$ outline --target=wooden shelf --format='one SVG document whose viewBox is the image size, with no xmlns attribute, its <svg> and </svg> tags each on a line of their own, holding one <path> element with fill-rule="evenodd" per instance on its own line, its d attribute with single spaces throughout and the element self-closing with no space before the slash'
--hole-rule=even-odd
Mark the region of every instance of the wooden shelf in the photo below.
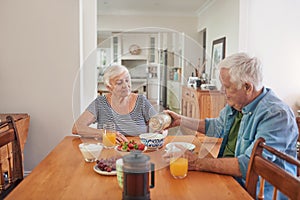
<svg viewBox="0 0 300 200">
<path fill-rule="evenodd" d="M 218 116 L 220 111 L 226 104 L 226 100 L 224 94 L 219 91 L 215 90 L 204 90 L 191 88 L 184 86 L 183 85 L 182 92 L 182 114 L 189 117 L 202 119 L 209 118 L 213 118 Z"/>
</svg>

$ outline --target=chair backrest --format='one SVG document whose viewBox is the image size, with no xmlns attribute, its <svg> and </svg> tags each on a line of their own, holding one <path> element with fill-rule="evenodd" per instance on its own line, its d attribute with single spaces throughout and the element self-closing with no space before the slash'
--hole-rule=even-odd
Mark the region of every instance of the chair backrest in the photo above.
<svg viewBox="0 0 300 200">
<path fill-rule="evenodd" d="M 300 162 L 288 155 L 278 151 L 275 149 L 265 144 L 265 140 L 263 138 L 259 138 L 254 145 L 253 149 L 249 163 L 248 168 L 246 180 L 246 189 L 253 198 L 264 199 L 264 193 L 263 195 L 264 187 L 264 180 L 265 180 L 274 186 L 273 199 L 276 199 L 278 189 L 280 191 L 291 199 L 295 199 L 300 200 L 300 181 L 299 177 L 293 175 L 272 162 L 263 157 L 262 153 L 264 149 L 285 161 L 294 165 L 299 169 L 300 167 Z M 259 176 L 260 178 L 260 190 L 258 196 L 256 196 L 256 192 Z"/>
<path fill-rule="evenodd" d="M 18 133 L 13 117 L 7 116 L 5 121 L 0 122 L 0 156 L 1 154 L 0 161 L 0 199 L 2 199 L 13 189 L 23 180 L 23 168 L 22 155 L 19 137 Z M 3 152 L 7 152 L 4 155 Z"/>
<path fill-rule="evenodd" d="M 27 139 L 29 129 L 30 121 L 30 115 L 26 113 L 0 113 L 0 123 L 2 119 L 2 121 L 5 121 L 7 117 L 8 116 L 14 117 L 13 118 L 18 131 L 20 142 L 22 152 L 24 151 L 24 147 Z"/>
</svg>

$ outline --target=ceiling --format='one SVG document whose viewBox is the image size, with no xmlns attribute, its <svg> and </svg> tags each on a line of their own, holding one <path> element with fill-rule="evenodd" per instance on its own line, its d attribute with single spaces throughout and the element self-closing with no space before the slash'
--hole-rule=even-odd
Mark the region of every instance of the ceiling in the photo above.
<svg viewBox="0 0 300 200">
<path fill-rule="evenodd" d="M 199 12 L 205 8 L 215 0 L 97 0 L 97 10 L 98 14 L 113 15 L 166 15 L 187 16 L 196 16 Z"/>
</svg>

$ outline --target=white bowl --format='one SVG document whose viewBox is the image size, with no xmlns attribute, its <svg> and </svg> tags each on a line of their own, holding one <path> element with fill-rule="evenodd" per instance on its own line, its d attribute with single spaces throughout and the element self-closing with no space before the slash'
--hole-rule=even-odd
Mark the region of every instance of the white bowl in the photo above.
<svg viewBox="0 0 300 200">
<path fill-rule="evenodd" d="M 79 143 L 79 148 L 83 156 L 85 161 L 88 162 L 95 162 L 98 158 L 103 148 L 103 147 L 100 143 L 96 144 L 92 143 L 81 143 L 80 145 Z"/>
<path fill-rule="evenodd" d="M 176 145 L 181 145 L 183 148 L 188 150 L 192 152 L 193 150 L 194 152 L 195 146 L 195 145 L 191 143 L 183 142 L 170 142 L 172 143 L 168 143 L 166 146 L 166 151 L 174 151 L 181 150 L 177 148 Z"/>
<path fill-rule="evenodd" d="M 149 150 L 153 149 L 157 149 L 162 147 L 164 143 L 164 138 L 165 140 L 166 135 L 161 134 L 157 133 L 144 133 L 139 135 L 141 141 Z"/>
</svg>

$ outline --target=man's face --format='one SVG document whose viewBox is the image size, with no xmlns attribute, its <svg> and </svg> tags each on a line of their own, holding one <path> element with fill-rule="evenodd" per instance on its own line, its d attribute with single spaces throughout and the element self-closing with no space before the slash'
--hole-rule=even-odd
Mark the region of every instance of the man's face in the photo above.
<svg viewBox="0 0 300 200">
<path fill-rule="evenodd" d="M 234 108 L 239 111 L 241 111 L 243 107 L 249 103 L 248 94 L 247 96 L 247 91 L 243 85 L 240 89 L 238 89 L 236 84 L 231 82 L 230 80 L 229 69 L 224 69 L 223 67 L 220 71 L 220 80 L 222 84 L 222 89 L 225 91 L 227 103 Z"/>
<path fill-rule="evenodd" d="M 128 96 L 131 92 L 131 82 L 130 75 L 127 73 L 125 72 L 117 76 L 110 81 L 111 86 L 110 89 L 113 94 L 117 96 L 122 97 Z"/>
</svg>

